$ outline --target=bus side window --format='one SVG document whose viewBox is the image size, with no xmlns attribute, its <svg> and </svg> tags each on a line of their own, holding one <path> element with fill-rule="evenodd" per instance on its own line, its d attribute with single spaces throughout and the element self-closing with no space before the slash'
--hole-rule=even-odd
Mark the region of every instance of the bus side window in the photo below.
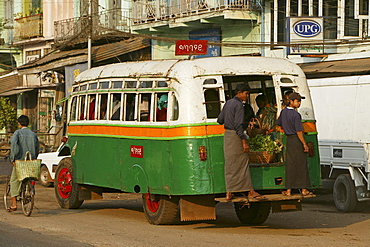
<svg viewBox="0 0 370 247">
<path fill-rule="evenodd" d="M 217 118 L 220 113 L 221 108 L 221 104 L 220 100 L 219 91 L 218 89 L 206 89 L 204 92 L 205 104 L 206 108 L 207 118 Z"/>
<path fill-rule="evenodd" d="M 172 113 L 170 121 L 174 121 L 178 120 L 179 116 L 179 108 L 178 101 L 174 93 L 173 92 L 171 96 L 172 108 Z"/>
<path fill-rule="evenodd" d="M 150 117 L 151 101 L 152 94 L 148 93 L 143 93 L 138 95 L 140 96 L 139 101 L 139 110 L 138 115 L 139 113 L 138 119 L 141 121 L 149 121 Z"/>
<path fill-rule="evenodd" d="M 110 112 L 111 120 L 118 120 L 120 119 L 121 107 L 121 95 L 120 93 L 116 93 L 111 95 Z"/>
<path fill-rule="evenodd" d="M 136 94 L 126 94 L 126 98 L 124 104 L 125 102 L 124 107 L 125 110 L 124 115 L 124 121 L 134 121 L 135 101 Z"/>
<path fill-rule="evenodd" d="M 107 108 L 108 98 L 108 94 L 103 94 L 99 95 L 99 106 L 98 119 L 103 120 L 103 119 L 107 119 Z"/>
<path fill-rule="evenodd" d="M 71 105 L 70 114 L 70 121 L 76 121 L 77 111 L 77 101 L 78 97 L 73 97 Z"/>
<path fill-rule="evenodd" d="M 90 120 L 94 120 L 95 118 L 95 110 L 96 100 L 96 96 L 95 94 L 91 94 L 89 95 L 88 96 L 88 111 L 87 109 L 88 114 L 87 119 Z"/>
<path fill-rule="evenodd" d="M 80 96 L 80 100 L 79 104 L 80 102 L 79 113 L 79 119 L 77 120 L 84 120 L 86 119 L 85 112 L 85 107 L 86 101 L 85 103 L 86 97 L 85 95 L 82 96 Z"/>
<path fill-rule="evenodd" d="M 157 97 L 157 101 L 156 114 L 155 121 L 167 121 L 167 117 L 168 99 L 168 93 L 159 93 L 155 96 Z"/>
</svg>

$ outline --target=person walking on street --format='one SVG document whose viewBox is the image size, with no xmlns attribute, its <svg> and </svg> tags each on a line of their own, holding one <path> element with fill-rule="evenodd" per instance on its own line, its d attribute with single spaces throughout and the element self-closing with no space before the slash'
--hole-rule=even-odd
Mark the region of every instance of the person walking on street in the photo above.
<svg viewBox="0 0 370 247">
<path fill-rule="evenodd" d="M 224 146 L 225 168 L 226 198 L 226 200 L 230 200 L 234 197 L 233 193 L 238 192 L 244 192 L 249 191 L 248 198 L 265 199 L 265 197 L 254 191 L 251 178 L 248 162 L 249 158 L 248 153 L 250 150 L 243 127 L 244 117 L 244 107 L 243 103 L 246 103 L 249 95 L 250 90 L 248 85 L 243 83 L 237 85 L 235 90 L 236 96 L 226 102 L 217 120 L 218 124 L 224 124 L 225 131 L 224 134 Z"/>
<path fill-rule="evenodd" d="M 11 211 L 17 211 L 17 203 L 16 199 L 19 194 L 21 183 L 17 178 L 15 167 L 15 160 L 25 159 L 25 155 L 28 150 L 31 154 L 32 159 L 36 159 L 39 153 L 39 141 L 37 135 L 26 127 L 29 125 L 29 119 L 26 115 L 21 115 L 17 120 L 19 129 L 15 131 L 11 139 L 11 145 L 10 160 L 13 164 L 13 168 L 10 180 L 10 189 L 11 193 L 12 205 L 6 210 Z"/>
<path fill-rule="evenodd" d="M 305 99 L 298 93 L 294 92 L 289 95 L 289 105 L 281 111 L 280 115 L 276 122 L 276 124 L 282 127 L 287 138 L 286 149 L 286 176 L 285 183 L 287 190 L 282 192 L 283 195 L 290 196 L 292 195 L 292 189 L 302 189 L 301 194 L 305 196 L 313 193 L 307 190 L 310 185 L 310 181 L 308 172 L 307 157 L 306 153 L 310 151 L 304 138 L 301 116 L 296 110 L 300 107 L 302 99 Z"/>
</svg>

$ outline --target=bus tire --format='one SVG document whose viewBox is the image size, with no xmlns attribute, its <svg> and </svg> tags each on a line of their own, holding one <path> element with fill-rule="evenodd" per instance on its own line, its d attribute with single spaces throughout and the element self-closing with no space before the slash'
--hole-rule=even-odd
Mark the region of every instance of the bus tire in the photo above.
<svg viewBox="0 0 370 247">
<path fill-rule="evenodd" d="M 171 198 L 167 196 L 155 195 L 154 198 L 148 193 L 142 195 L 144 213 L 149 223 L 155 225 L 164 225 L 173 224 L 177 221 L 179 210 L 178 206 L 179 198 L 177 197 L 173 197 Z"/>
<path fill-rule="evenodd" d="M 76 209 L 80 207 L 84 201 L 79 199 L 81 188 L 79 184 L 73 182 L 73 170 L 72 161 L 70 157 L 68 157 L 61 160 L 58 165 L 55 175 L 54 185 L 56 197 L 59 204 L 62 208 L 69 209 Z"/>
<path fill-rule="evenodd" d="M 50 182 L 51 178 L 50 179 L 50 174 L 47 167 L 44 165 L 42 165 L 40 169 L 40 176 L 39 180 L 41 185 L 45 187 L 49 187 L 54 183 Z"/>
<path fill-rule="evenodd" d="M 342 174 L 337 177 L 337 178 L 334 183 L 333 193 L 333 197 L 336 208 L 341 211 L 346 212 L 351 212 L 355 210 L 358 202 L 357 199 L 356 191 L 354 183 L 349 174 Z"/>
<path fill-rule="evenodd" d="M 256 203 L 250 203 L 250 205 L 246 205 L 238 203 L 234 203 L 234 206 L 236 214 L 238 218 L 243 224 L 252 225 L 260 225 L 264 223 L 267 219 L 270 213 L 271 206 L 271 202 L 258 202 Z"/>
</svg>

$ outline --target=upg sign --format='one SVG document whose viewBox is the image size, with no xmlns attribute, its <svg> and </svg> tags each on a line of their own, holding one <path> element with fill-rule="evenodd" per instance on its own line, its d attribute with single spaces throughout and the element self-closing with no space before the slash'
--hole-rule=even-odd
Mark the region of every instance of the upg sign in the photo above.
<svg viewBox="0 0 370 247">
<path fill-rule="evenodd" d="M 319 23 L 316 22 L 311 20 L 303 20 L 296 22 L 293 26 L 293 30 L 298 36 L 305 37 L 313 37 L 319 34 L 321 34 L 320 33 L 322 29 Z"/>
</svg>

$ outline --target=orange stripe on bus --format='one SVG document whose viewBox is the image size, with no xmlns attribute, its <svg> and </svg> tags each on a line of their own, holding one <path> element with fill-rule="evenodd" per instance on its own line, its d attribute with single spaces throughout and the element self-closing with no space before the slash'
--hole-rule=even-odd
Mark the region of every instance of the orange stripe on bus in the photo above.
<svg viewBox="0 0 370 247">
<path fill-rule="evenodd" d="M 68 131 L 70 134 L 93 135 L 103 135 L 124 136 L 147 137 L 163 137 L 167 138 L 185 136 L 197 136 L 216 135 L 224 133 L 224 129 L 222 125 L 195 126 L 191 126 L 171 128 L 155 128 L 131 127 L 109 126 L 83 125 L 80 126 L 76 125 L 71 125 L 68 127 Z"/>
<path fill-rule="evenodd" d="M 314 122 L 304 122 L 302 123 L 304 130 L 302 130 L 306 133 L 313 132 L 317 132 L 316 125 L 316 123 Z M 276 126 L 276 127 L 275 131 L 283 133 L 284 132 L 282 127 L 280 126 Z"/>
<path fill-rule="evenodd" d="M 304 122 L 302 123 L 304 130 L 305 133 L 312 132 L 317 132 L 316 126 L 315 122 Z"/>
</svg>

